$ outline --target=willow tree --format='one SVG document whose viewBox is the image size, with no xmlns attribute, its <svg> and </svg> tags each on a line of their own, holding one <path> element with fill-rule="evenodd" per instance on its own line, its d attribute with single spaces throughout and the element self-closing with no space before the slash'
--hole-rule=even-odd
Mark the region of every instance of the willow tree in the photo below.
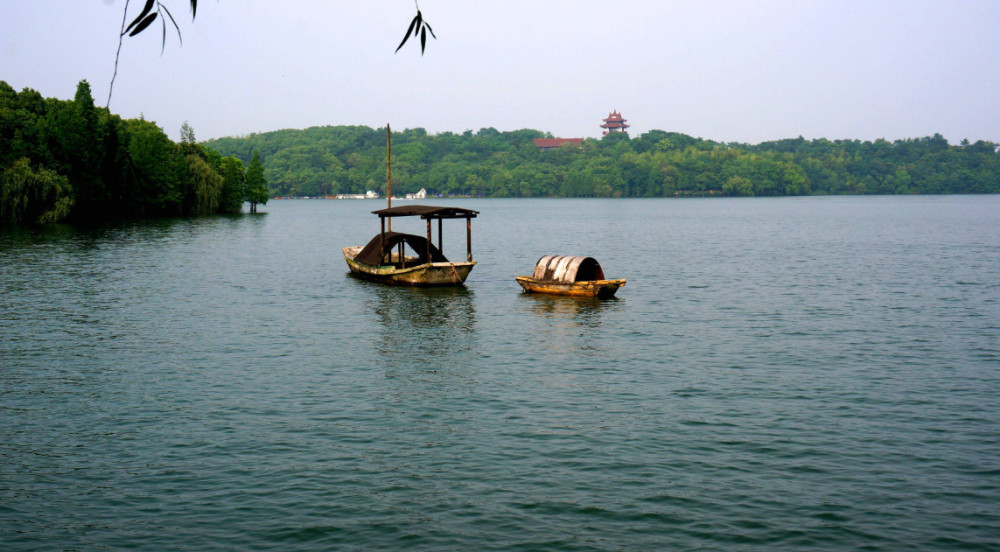
<svg viewBox="0 0 1000 552">
<path fill-rule="evenodd" d="M 33 169 L 28 158 L 21 158 L 0 173 L 0 223 L 36 223 L 40 224 L 57 222 L 67 216 L 74 202 L 68 178 L 44 167 Z"/>
<path fill-rule="evenodd" d="M 196 215 L 208 215 L 215 214 L 218 208 L 224 180 L 222 176 L 213 171 L 212 167 L 203 159 L 196 155 L 186 155 L 185 159 L 189 175 L 189 186 L 194 198 L 193 204 L 187 208 L 190 213 Z"/>
</svg>

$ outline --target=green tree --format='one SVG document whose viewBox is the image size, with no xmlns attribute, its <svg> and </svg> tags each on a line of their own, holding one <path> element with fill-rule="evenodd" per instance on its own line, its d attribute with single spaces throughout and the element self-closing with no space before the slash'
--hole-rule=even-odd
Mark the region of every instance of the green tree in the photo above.
<svg viewBox="0 0 1000 552">
<path fill-rule="evenodd" d="M 257 204 L 266 204 L 268 199 L 269 192 L 258 150 L 254 150 L 253 154 L 245 175 L 245 195 L 246 199 L 250 204 L 250 213 L 257 213 Z"/>
<path fill-rule="evenodd" d="M 809 185 L 807 176 L 802 168 L 793 164 L 787 164 L 783 172 L 782 179 L 784 186 L 784 191 L 785 195 L 800 195 L 809 193 Z"/>
<path fill-rule="evenodd" d="M 215 172 L 203 158 L 197 155 L 189 154 L 185 158 L 189 174 L 189 185 L 194 197 L 193 205 L 188 206 L 187 212 L 194 215 L 208 215 L 216 213 L 218 209 L 223 186 L 224 178 Z"/>
<path fill-rule="evenodd" d="M 70 186 L 67 178 L 46 168 L 32 169 L 28 158 L 23 158 L 16 161 L 0 174 L 0 223 L 50 223 L 60 221 L 68 215 L 73 204 Z"/>
<path fill-rule="evenodd" d="M 186 120 L 181 126 L 180 131 L 181 144 L 196 144 L 197 142 L 195 138 L 194 130 Z"/>
<path fill-rule="evenodd" d="M 155 124 L 140 118 L 127 120 L 125 126 L 127 143 L 125 147 L 126 161 L 126 191 L 125 204 L 129 211 L 125 216 L 136 217 L 152 217 L 168 215 L 177 216 L 183 215 L 184 186 L 186 179 L 186 163 L 179 151 L 162 130 Z"/>
<path fill-rule="evenodd" d="M 896 171 L 892 179 L 892 185 L 893 193 L 900 194 L 906 194 L 911 193 L 911 186 L 913 181 L 908 171 L 904 168 L 900 166 Z"/>
<path fill-rule="evenodd" d="M 224 157 L 221 162 L 222 175 L 223 179 L 220 201 L 219 202 L 219 212 L 228 214 L 241 212 L 245 197 L 244 187 L 245 181 L 244 165 L 240 160 L 234 157 Z"/>
<path fill-rule="evenodd" d="M 78 207 L 83 210 L 98 209 L 109 199 L 102 175 L 102 163 L 104 155 L 103 130 L 99 125 L 99 115 L 94 105 L 90 86 L 85 79 L 78 83 L 74 99 L 68 102 L 53 100 L 47 101 L 45 121 L 48 129 L 41 132 L 49 135 L 46 147 L 48 154 L 43 162 L 48 167 L 68 177 L 75 196 L 81 201 Z"/>
<path fill-rule="evenodd" d="M 722 190 L 723 195 L 732 196 L 754 196 L 753 186 L 752 182 L 747 179 L 740 176 L 733 176 L 723 185 Z"/>
</svg>

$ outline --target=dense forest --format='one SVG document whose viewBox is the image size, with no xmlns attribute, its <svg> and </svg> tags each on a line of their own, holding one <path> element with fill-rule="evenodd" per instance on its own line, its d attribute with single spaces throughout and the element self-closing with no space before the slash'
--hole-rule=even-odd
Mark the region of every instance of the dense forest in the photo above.
<svg viewBox="0 0 1000 552">
<path fill-rule="evenodd" d="M 246 167 L 240 159 L 227 157 L 196 143 L 193 130 L 186 124 L 181 128 L 182 143 L 173 143 L 155 123 L 141 119 L 123 119 L 105 109 L 95 107 L 89 84 L 84 80 L 79 83 L 73 100 L 44 99 L 37 91 L 26 89 L 19 93 L 0 80 L 0 223 L 42 223 L 62 221 L 101 221 L 166 216 L 185 216 L 240 212 L 245 200 L 251 202 L 251 212 L 269 196 L 259 158 Z"/>
<path fill-rule="evenodd" d="M 429 134 L 422 128 L 392 133 L 392 182 L 394 195 L 415 192 L 425 187 L 429 194 L 498 197 L 654 197 L 697 195 L 767 196 L 821 194 L 895 194 L 1000 193 L 1000 155 L 997 144 L 982 141 L 951 146 L 942 136 L 886 141 L 789 139 L 752 145 L 711 141 L 656 129 L 635 138 L 619 133 L 552 150 L 538 150 L 532 139 L 553 137 L 549 134 L 530 129 L 502 132 L 490 127 L 474 132 Z M 269 132 L 203 142 L 223 154 L 245 159 L 255 150 L 259 151 L 272 192 L 281 196 L 326 196 L 375 190 L 385 194 L 386 130 L 357 126 L 329 126 Z"/>
<path fill-rule="evenodd" d="M 532 140 L 552 135 L 531 129 L 501 132 L 493 128 L 432 135 L 418 128 L 392 133 L 393 194 L 413 193 L 424 187 L 432 195 L 503 197 L 659 197 L 701 195 L 764 196 L 822 194 L 889 194 L 1000 193 L 1000 154 L 996 143 L 982 141 L 950 145 L 942 136 L 886 141 L 788 139 L 754 145 L 718 142 L 655 129 L 633 139 L 622 132 L 550 150 L 540 150 Z M 0 223 L 112 220 L 164 216 L 183 216 L 241 212 L 244 201 L 250 201 L 252 212 L 271 195 L 316 197 L 375 190 L 385 194 L 386 131 L 359 126 L 315 127 L 302 130 L 282 130 L 197 143 L 190 125 L 182 127 L 180 143 L 173 143 L 156 123 L 140 119 L 124 119 L 94 105 L 89 84 L 81 80 L 73 100 L 46 99 L 30 88 L 19 93 L 0 80 Z"/>
</svg>

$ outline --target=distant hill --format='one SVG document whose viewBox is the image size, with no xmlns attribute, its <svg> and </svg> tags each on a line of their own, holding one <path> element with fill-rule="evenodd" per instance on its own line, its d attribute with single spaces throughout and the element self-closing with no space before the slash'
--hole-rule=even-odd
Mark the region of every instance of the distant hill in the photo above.
<svg viewBox="0 0 1000 552">
<path fill-rule="evenodd" d="M 625 134 L 612 134 L 600 140 L 588 138 L 579 144 L 541 152 L 532 141 L 537 138 L 552 138 L 552 134 L 530 129 L 502 132 L 487 127 L 476 132 L 429 134 L 422 128 L 392 132 L 392 182 L 394 194 L 413 193 L 424 187 L 430 194 L 496 197 L 659 197 L 701 195 L 742 195 L 767 196 L 821 194 L 1000 193 L 1000 156 L 997 144 L 982 141 L 951 146 L 942 136 L 886 141 L 788 139 L 754 145 L 716 142 L 656 129 L 631 139 Z M 385 193 L 385 130 L 358 126 L 327 126 L 295 130 L 291 129 L 204 141 L 203 145 L 247 162 L 254 148 L 259 150 L 272 193 L 283 196 L 324 196 L 373 190 Z"/>
</svg>

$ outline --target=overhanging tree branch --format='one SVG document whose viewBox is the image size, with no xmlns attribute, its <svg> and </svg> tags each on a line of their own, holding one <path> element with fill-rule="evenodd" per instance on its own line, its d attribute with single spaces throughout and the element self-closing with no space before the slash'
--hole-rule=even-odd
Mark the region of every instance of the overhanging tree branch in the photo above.
<svg viewBox="0 0 1000 552">
<path fill-rule="evenodd" d="M 122 45 L 126 34 L 130 37 L 135 36 L 146 30 L 159 18 L 162 30 L 161 55 L 165 47 L 166 33 L 166 22 L 168 18 L 178 34 L 178 39 L 182 43 L 181 33 L 178 24 L 167 7 L 158 0 L 147 0 L 139 14 L 126 26 L 129 4 L 129 0 L 126 0 L 115 59 L 113 76 L 111 80 L 106 108 L 109 108 L 114 84 L 116 78 Z M 423 18 L 418 2 L 414 0 L 417 12 L 395 52 L 399 51 L 405 44 L 411 36 L 420 38 L 421 55 L 425 53 L 427 33 L 436 40 L 435 35 L 430 25 Z M 197 0 L 189 0 L 192 12 L 192 20 L 196 17 L 197 7 Z"/>
<path fill-rule="evenodd" d="M 126 0 L 123 12 L 123 17 L 115 59 L 113 76 L 111 80 L 106 108 L 110 106 L 114 82 L 116 78 L 122 44 L 126 34 L 131 37 L 143 32 L 159 17 L 162 31 L 161 54 L 165 48 L 166 32 L 166 19 L 168 18 L 173 25 L 182 45 L 182 39 L 179 27 L 168 8 L 158 0 L 147 0 L 139 14 L 131 23 L 126 26 L 129 4 L 129 0 Z M 196 17 L 197 0 L 190 0 L 192 12 L 192 20 Z"/>
</svg>

